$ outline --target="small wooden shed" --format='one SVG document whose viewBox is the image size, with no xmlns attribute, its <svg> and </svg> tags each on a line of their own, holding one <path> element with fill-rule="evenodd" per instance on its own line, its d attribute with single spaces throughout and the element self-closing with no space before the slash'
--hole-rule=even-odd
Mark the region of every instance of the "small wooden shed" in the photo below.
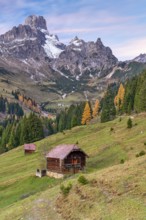
<svg viewBox="0 0 146 220">
<path fill-rule="evenodd" d="M 58 173 L 63 174 L 76 173 L 84 169 L 86 164 L 86 157 L 88 157 L 88 155 L 76 145 L 72 144 L 68 145 L 65 144 L 57 146 L 53 149 L 46 155 L 47 161 L 47 171 L 50 172 Z"/>
<path fill-rule="evenodd" d="M 34 153 L 36 149 L 36 145 L 32 143 L 28 144 L 24 144 L 24 153 L 27 154 Z"/>
</svg>

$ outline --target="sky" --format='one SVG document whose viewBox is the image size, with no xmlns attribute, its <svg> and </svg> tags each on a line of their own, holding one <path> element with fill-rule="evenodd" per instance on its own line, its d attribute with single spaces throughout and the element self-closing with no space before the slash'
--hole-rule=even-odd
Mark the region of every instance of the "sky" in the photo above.
<svg viewBox="0 0 146 220">
<path fill-rule="evenodd" d="M 127 60 L 132 59 L 142 53 L 146 53 L 146 0 L 77 0 L 0 0 L 0 35 L 11 29 L 13 26 L 17 26 L 24 23 L 25 18 L 30 15 L 42 15 L 46 19 L 49 32 L 53 34 L 57 34 L 61 42 L 67 44 L 76 36 L 86 41 L 95 41 L 100 38 L 105 46 L 109 46 L 112 50 L 114 55 L 120 60 Z"/>
</svg>

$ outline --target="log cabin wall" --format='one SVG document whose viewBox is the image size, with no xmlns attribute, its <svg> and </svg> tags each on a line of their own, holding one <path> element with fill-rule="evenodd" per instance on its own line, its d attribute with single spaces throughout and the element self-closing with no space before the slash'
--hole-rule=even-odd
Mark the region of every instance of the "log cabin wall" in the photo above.
<svg viewBox="0 0 146 220">
<path fill-rule="evenodd" d="M 79 171 L 84 169 L 86 160 L 86 156 L 83 152 L 77 151 L 73 152 L 72 152 L 66 157 L 68 158 L 64 159 L 64 166 L 62 168 L 62 172 L 65 173 L 75 173 L 79 172 Z"/>
<path fill-rule="evenodd" d="M 33 150 L 25 150 L 25 152 L 24 150 L 25 154 L 30 154 L 36 152 Z"/>
<path fill-rule="evenodd" d="M 47 158 L 47 170 L 53 171 L 56 172 L 61 172 L 60 159 L 56 158 Z"/>
<path fill-rule="evenodd" d="M 83 167 L 85 166 L 86 158 L 85 154 L 79 151 L 74 151 L 76 152 L 71 152 L 64 161 L 64 164 L 72 164 L 73 163 L 73 159 L 77 158 L 75 159 L 77 159 L 77 163 L 82 165 L 80 166 Z"/>
<path fill-rule="evenodd" d="M 77 173 L 82 170 L 83 170 L 86 164 L 86 154 L 84 152 L 80 151 L 73 151 L 64 159 L 56 158 L 52 158 L 48 157 L 47 160 L 47 170 L 56 173 L 69 174 L 73 173 Z"/>
</svg>

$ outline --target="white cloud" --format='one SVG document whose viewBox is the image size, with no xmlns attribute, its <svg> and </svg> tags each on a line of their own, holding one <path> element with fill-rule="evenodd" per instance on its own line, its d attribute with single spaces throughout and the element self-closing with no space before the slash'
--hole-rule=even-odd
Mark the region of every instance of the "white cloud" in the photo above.
<svg viewBox="0 0 146 220">
<path fill-rule="evenodd" d="M 56 1 L 52 0 L 34 1 L 36 0 L 0 0 L 1 15 L 0 16 L 0 34 L 4 33 L 13 27 L 13 26 L 23 22 L 26 16 L 32 14 L 36 14 L 43 15 L 47 19 L 48 29 L 51 33 L 59 34 L 60 40 L 64 42 L 70 41 L 75 35 L 77 35 L 87 41 L 92 40 L 96 41 L 97 37 L 101 37 L 103 43 L 111 47 L 115 55 L 120 59 L 127 59 L 132 58 L 140 53 L 146 52 L 146 43 L 144 38 L 141 39 L 141 36 L 146 36 L 145 22 L 140 22 L 145 20 L 146 16 L 145 14 L 133 15 L 129 13 L 127 16 L 119 13 L 120 9 L 113 11 L 107 8 L 100 8 L 100 10 L 97 6 L 100 0 L 85 0 L 73 1 L 59 0 Z M 133 4 L 131 0 L 130 4 Z"/>
<path fill-rule="evenodd" d="M 119 57 L 120 60 L 125 60 L 125 59 L 127 60 L 132 59 L 139 55 L 141 53 L 146 53 L 146 37 L 144 38 L 142 38 L 129 41 L 125 42 L 125 43 L 113 46 L 113 49 L 112 47 L 114 54 L 118 57 Z"/>
</svg>

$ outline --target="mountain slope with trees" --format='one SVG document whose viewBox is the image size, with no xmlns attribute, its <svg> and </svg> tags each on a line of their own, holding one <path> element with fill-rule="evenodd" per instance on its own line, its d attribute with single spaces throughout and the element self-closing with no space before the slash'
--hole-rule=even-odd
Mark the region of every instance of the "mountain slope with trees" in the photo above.
<svg viewBox="0 0 146 220">
<path fill-rule="evenodd" d="M 145 215 L 144 203 L 145 199 L 144 195 L 145 189 L 145 173 L 143 172 L 145 165 L 145 155 L 136 157 L 142 151 L 146 152 L 145 144 L 146 140 L 145 132 L 146 128 L 145 117 L 145 113 L 138 115 L 133 115 L 133 127 L 130 129 L 127 128 L 127 122 L 130 116 L 123 116 L 107 123 L 100 123 L 76 127 L 70 130 L 53 135 L 36 143 L 37 147 L 37 152 L 31 155 L 24 156 L 23 147 L 16 148 L 0 156 L 0 165 L 3 169 L 0 170 L 0 192 L 1 196 L 0 205 L 1 220 L 17 219 L 22 217 L 27 219 L 28 217 L 35 218 L 42 216 L 51 216 L 51 219 L 55 219 L 59 212 L 60 219 L 68 219 L 70 211 L 70 218 L 73 218 L 73 213 L 78 213 L 80 219 L 87 217 L 94 220 L 94 215 L 104 218 L 105 216 L 105 210 L 99 212 L 101 205 L 110 208 L 111 212 L 106 212 L 111 218 L 116 218 L 119 212 L 119 219 L 124 220 L 132 216 L 142 220 Z M 57 199 L 60 199 L 60 181 L 47 177 L 41 179 L 35 177 L 35 171 L 42 166 L 42 160 L 45 168 L 45 160 L 42 159 L 42 155 L 56 145 L 64 143 L 77 143 L 89 156 L 87 163 L 86 171 L 83 175 L 91 182 L 85 186 L 81 186 L 77 184 L 78 175 L 68 179 L 62 180 L 62 184 L 67 184 L 71 181 L 73 186 L 67 199 L 62 199 L 62 204 L 57 202 Z M 71 201 L 76 201 L 73 211 L 72 213 L 72 208 Z M 88 209 L 91 203 L 90 212 L 84 212 L 85 208 Z M 66 215 L 62 209 L 63 204 L 66 208 Z M 83 195 L 85 200 L 85 207 L 82 204 Z M 93 195 L 99 195 L 95 198 Z M 102 198 L 97 201 L 96 198 Z M 79 189 L 78 193 L 75 192 Z M 53 204 L 50 206 L 47 204 Z M 127 211 L 125 213 L 125 207 Z"/>
</svg>

